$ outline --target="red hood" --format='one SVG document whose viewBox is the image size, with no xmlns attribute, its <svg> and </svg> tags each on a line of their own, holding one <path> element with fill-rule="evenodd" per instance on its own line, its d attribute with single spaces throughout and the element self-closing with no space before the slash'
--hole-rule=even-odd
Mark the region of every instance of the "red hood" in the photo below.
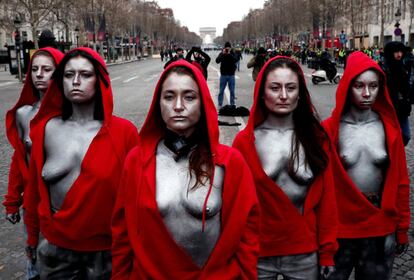
<svg viewBox="0 0 414 280">
<path fill-rule="evenodd" d="M 101 78 L 99 83 L 102 96 L 102 103 L 104 114 L 103 126 L 107 126 L 111 120 L 112 116 L 113 108 L 113 98 L 109 75 L 107 69 L 105 62 L 97 52 L 89 48 L 84 47 L 80 47 L 71 50 L 65 54 L 63 60 L 65 61 L 66 56 L 71 53 L 75 51 L 81 51 L 86 53 L 93 57 L 98 63 L 98 71 L 103 78 L 106 82 L 108 86 L 105 85 L 105 83 Z M 42 119 L 49 119 L 58 115 L 61 115 L 62 111 L 63 94 L 60 90 L 54 76 L 51 84 L 45 96 L 41 106 L 39 112 L 33 120 L 32 123 L 33 126 L 38 124 Z M 60 65 L 60 68 L 62 68 L 66 65 Z"/>
<path fill-rule="evenodd" d="M 379 65 L 365 54 L 359 51 L 353 53 L 348 57 L 347 66 L 341 79 L 336 92 L 336 105 L 331 117 L 330 125 L 335 128 L 339 127 L 340 120 L 347 100 L 348 90 L 353 79 L 362 73 L 369 69 L 374 70 L 380 74 L 383 80 L 383 85 L 382 92 L 385 94 L 380 94 L 373 106 L 373 110 L 379 114 L 384 121 L 393 123 L 394 127 L 399 127 L 398 121 L 386 86 L 386 76 Z M 335 135 L 331 135 L 332 139 L 337 139 L 338 129 L 328 129 L 331 133 L 335 133 Z"/>
<path fill-rule="evenodd" d="M 6 133 L 9 141 L 15 150 L 19 149 L 20 140 L 17 132 L 16 121 L 16 113 L 17 109 L 25 105 L 31 105 L 39 99 L 34 95 L 33 86 L 31 74 L 32 60 L 30 60 L 26 77 L 20 96 L 17 102 L 12 109 L 9 110 L 6 115 Z M 56 66 L 58 66 L 63 57 L 63 53 L 56 49 L 49 47 L 38 49 L 36 52 L 40 51 L 44 51 L 50 54 L 53 58 L 55 62 Z"/>
<path fill-rule="evenodd" d="M 140 132 L 141 145 L 144 152 L 144 159 L 147 159 L 154 154 L 159 141 L 164 137 L 165 129 L 165 124 L 162 119 L 158 103 L 161 88 L 161 84 L 167 71 L 172 67 L 181 66 L 188 68 L 194 75 L 196 79 L 196 82 L 200 90 L 203 110 L 207 124 L 210 147 L 211 152 L 213 156 L 216 154 L 219 141 L 218 115 L 205 79 L 202 73 L 192 64 L 184 60 L 179 60 L 169 65 L 163 72 L 156 86 L 154 93 L 152 102 L 146 119 Z"/>
<path fill-rule="evenodd" d="M 289 57 L 283 56 L 277 56 L 268 60 L 264 65 L 259 73 L 255 83 L 254 94 L 254 99 L 250 115 L 245 131 L 249 133 L 253 133 L 255 127 L 259 125 L 265 120 L 267 112 L 263 111 L 263 107 L 261 105 L 261 94 L 260 90 L 262 86 L 263 80 L 263 75 L 265 70 L 272 61 L 283 58 L 283 59 L 287 59 L 292 61 L 298 65 L 300 70 L 299 77 L 303 82 L 306 86 L 306 80 L 303 73 L 302 69 L 298 63 L 294 60 Z M 306 98 L 310 99 L 310 96 L 307 94 Z"/>
</svg>

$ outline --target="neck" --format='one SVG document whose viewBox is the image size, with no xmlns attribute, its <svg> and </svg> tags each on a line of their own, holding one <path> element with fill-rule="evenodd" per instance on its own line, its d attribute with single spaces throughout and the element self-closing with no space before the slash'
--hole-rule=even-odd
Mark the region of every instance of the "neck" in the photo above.
<svg viewBox="0 0 414 280">
<path fill-rule="evenodd" d="M 290 129 L 294 128 L 293 116 L 293 112 L 285 115 L 279 115 L 270 113 L 264 122 L 264 126 L 269 128 L 272 129 L 276 128 L 279 129 Z"/>
<path fill-rule="evenodd" d="M 343 119 L 346 121 L 353 123 L 363 123 L 368 122 L 373 120 L 375 116 L 374 117 L 374 113 L 371 109 L 365 110 L 361 110 L 353 106 L 351 106 L 348 112 L 344 115 Z"/>
<path fill-rule="evenodd" d="M 95 100 L 93 102 L 85 104 L 76 104 L 72 103 L 72 114 L 70 118 L 72 121 L 81 122 L 85 122 L 94 120 L 94 118 Z"/>
</svg>

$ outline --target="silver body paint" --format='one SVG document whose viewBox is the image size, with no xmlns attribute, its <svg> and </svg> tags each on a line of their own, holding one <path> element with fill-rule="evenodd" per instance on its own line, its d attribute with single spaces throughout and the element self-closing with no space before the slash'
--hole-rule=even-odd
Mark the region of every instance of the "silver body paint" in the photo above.
<svg viewBox="0 0 414 280">
<path fill-rule="evenodd" d="M 102 122 L 93 120 L 83 123 L 68 120 L 64 121 L 59 117 L 50 120 L 46 125 L 44 145 L 45 153 L 45 161 L 42 172 L 42 176 L 45 183 L 49 186 L 52 211 L 56 212 L 60 209 L 68 192 L 79 175 L 81 170 L 81 164 L 86 153 L 94 137 L 102 126 Z"/>
<path fill-rule="evenodd" d="M 384 176 L 389 160 L 386 145 L 386 141 L 384 127 L 380 118 L 375 112 L 370 111 L 369 116 L 359 121 L 348 113 L 344 114 L 341 120 L 339 134 L 339 153 L 343 166 L 354 183 L 363 193 L 381 192 L 383 186 Z"/>
<path fill-rule="evenodd" d="M 209 179 L 204 186 L 199 186 L 194 189 L 189 189 L 195 184 L 195 177 L 190 179 L 188 166 L 189 162 L 189 156 L 179 159 L 177 163 L 174 159 L 174 154 L 165 146 L 162 140 L 158 145 L 156 159 L 156 199 L 159 211 L 167 228 L 175 242 L 189 254 L 195 264 L 201 267 L 205 264 L 213 250 L 220 235 L 221 225 L 222 188 L 224 179 L 224 168 L 216 166 L 215 171 L 213 187 L 207 203 L 206 214 L 205 229 L 203 233 L 202 229 L 202 212 L 204 203 L 210 184 Z"/>
<path fill-rule="evenodd" d="M 305 162 L 305 156 L 303 147 L 300 148 L 299 162 L 295 162 L 295 168 L 298 171 L 294 174 L 289 174 L 288 170 L 288 166 L 292 143 L 293 129 L 287 128 L 273 128 L 264 123 L 256 128 L 254 132 L 256 140 L 255 141 L 256 149 L 265 173 L 281 188 L 301 214 L 303 211 L 303 207 L 309 186 L 313 180 L 314 176 L 310 168 Z"/>
</svg>

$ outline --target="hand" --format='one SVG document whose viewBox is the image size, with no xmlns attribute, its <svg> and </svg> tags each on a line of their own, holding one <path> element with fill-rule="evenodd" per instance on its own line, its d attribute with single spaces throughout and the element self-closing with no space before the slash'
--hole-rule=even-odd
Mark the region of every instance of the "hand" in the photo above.
<svg viewBox="0 0 414 280">
<path fill-rule="evenodd" d="M 26 255 L 29 260 L 30 260 L 33 265 L 36 263 L 37 257 L 36 253 L 37 247 L 29 246 L 27 246 L 25 250 L 26 250 Z"/>
<path fill-rule="evenodd" d="M 406 244 L 397 244 L 396 248 L 395 253 L 397 256 L 405 254 L 407 252 L 409 245 L 409 243 L 404 243 Z"/>
<path fill-rule="evenodd" d="M 328 279 L 335 270 L 334 266 L 321 266 L 320 269 L 320 273 L 323 279 Z"/>
<path fill-rule="evenodd" d="M 6 221 L 7 219 L 10 223 L 14 224 L 18 223 L 21 219 L 19 212 L 14 212 L 16 213 L 10 213 L 6 214 Z"/>
</svg>

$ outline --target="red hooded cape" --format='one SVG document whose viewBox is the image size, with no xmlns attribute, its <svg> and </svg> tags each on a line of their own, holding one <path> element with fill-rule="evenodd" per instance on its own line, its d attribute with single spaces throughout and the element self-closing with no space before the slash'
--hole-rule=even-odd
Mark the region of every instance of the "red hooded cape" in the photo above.
<svg viewBox="0 0 414 280">
<path fill-rule="evenodd" d="M 339 125 L 347 98 L 348 91 L 354 78 L 369 69 L 373 69 L 381 75 L 384 82 L 382 90 L 383 94 L 379 95 L 373 106 L 373 110 L 380 115 L 385 129 L 386 145 L 390 161 L 384 182 L 381 205 L 380 209 L 372 205 L 350 179 L 340 160 L 339 155 L 335 152 L 333 158 L 333 168 L 340 226 L 339 224 L 338 238 L 362 238 L 380 236 L 384 236 L 393 232 L 397 231 L 397 238 L 399 243 L 408 243 L 407 233 L 410 220 L 409 197 L 409 180 L 407 170 L 405 153 L 398 121 L 387 91 L 385 75 L 377 63 L 361 52 L 355 52 L 349 56 L 346 69 L 336 92 L 336 105 L 330 118 L 323 122 L 334 146 L 338 146 Z"/>
<path fill-rule="evenodd" d="M 19 98 L 17 102 L 12 109 L 9 110 L 6 115 L 6 132 L 8 139 L 14 150 L 11 162 L 9 174 L 8 191 L 5 197 L 3 204 L 5 207 L 7 213 L 17 213 L 19 208 L 23 203 L 23 194 L 27 185 L 29 169 L 26 163 L 26 154 L 24 145 L 18 134 L 18 131 L 16 125 L 16 111 L 21 107 L 25 105 L 33 105 L 38 99 L 33 92 L 34 88 L 31 75 L 32 59 L 29 63 L 28 72 L 27 71 L 25 82 Z M 56 49 L 48 47 L 37 50 L 46 52 L 51 55 L 57 67 L 63 57 L 63 53 Z"/>
<path fill-rule="evenodd" d="M 318 251 L 319 255 L 319 264 L 323 266 L 334 265 L 333 257 L 337 248 L 336 237 L 337 221 L 335 200 L 333 186 L 333 180 L 329 163 L 327 168 L 317 177 L 309 188 L 304 205 L 302 216 L 283 191 L 263 170 L 255 145 L 254 129 L 264 121 L 266 113 L 260 105 L 261 94 L 260 89 L 264 71 L 273 60 L 280 58 L 291 59 L 287 57 L 277 56 L 266 63 L 260 71 L 255 84 L 254 101 L 246 128 L 237 135 L 232 146 L 241 152 L 249 166 L 254 178 L 258 197 L 261 208 L 260 256 L 281 256 L 308 253 Z M 306 82 L 302 71 L 298 78 Z M 326 152 L 329 158 L 330 149 L 326 148 Z"/>
<path fill-rule="evenodd" d="M 196 67 L 184 60 L 180 60 L 169 65 L 164 71 L 161 78 L 156 87 L 153 100 L 147 117 L 140 133 L 141 144 L 131 151 L 126 160 L 121 182 L 121 186 L 112 221 L 113 241 L 112 256 L 113 268 L 113 279 L 256 279 L 256 267 L 259 247 L 257 230 L 259 219 L 259 208 L 251 174 L 241 155 L 235 149 L 219 144 L 218 117 L 205 80 L 202 74 Z M 208 136 L 214 164 L 224 167 L 225 173 L 222 196 L 221 223 L 221 235 L 209 259 L 201 269 L 195 265 L 191 258 L 173 239 L 167 229 L 159 212 L 155 196 L 156 180 L 156 149 L 165 132 L 165 124 L 161 117 L 158 103 L 161 86 L 161 82 L 167 70 L 176 66 L 184 66 L 194 73 L 199 88 L 208 129 Z"/>
<path fill-rule="evenodd" d="M 50 119 L 61 115 L 62 109 L 62 95 L 55 80 L 53 81 L 45 97 L 38 114 L 32 122 L 31 132 L 37 135 L 33 142 L 30 170 L 30 185 L 25 203 L 27 210 L 25 220 L 28 230 L 28 244 L 35 247 L 38 243 L 39 229 L 46 239 L 53 244 L 65 248 L 80 251 L 90 251 L 109 250 L 111 246 L 111 216 L 116 197 L 124 160 L 127 154 L 138 142 L 138 133 L 133 124 L 126 120 L 112 115 L 113 105 L 112 91 L 109 78 L 105 64 L 99 54 L 88 48 L 78 48 L 68 52 L 80 50 L 91 55 L 100 65 L 98 70 L 109 84 L 107 88 L 101 79 L 100 86 L 104 116 L 102 127 L 92 141 L 81 164 L 81 172 L 67 194 L 60 210 L 52 215 L 48 187 L 44 182 L 41 176 L 42 169 L 45 161 L 44 152 L 44 146 L 45 126 Z"/>
</svg>

